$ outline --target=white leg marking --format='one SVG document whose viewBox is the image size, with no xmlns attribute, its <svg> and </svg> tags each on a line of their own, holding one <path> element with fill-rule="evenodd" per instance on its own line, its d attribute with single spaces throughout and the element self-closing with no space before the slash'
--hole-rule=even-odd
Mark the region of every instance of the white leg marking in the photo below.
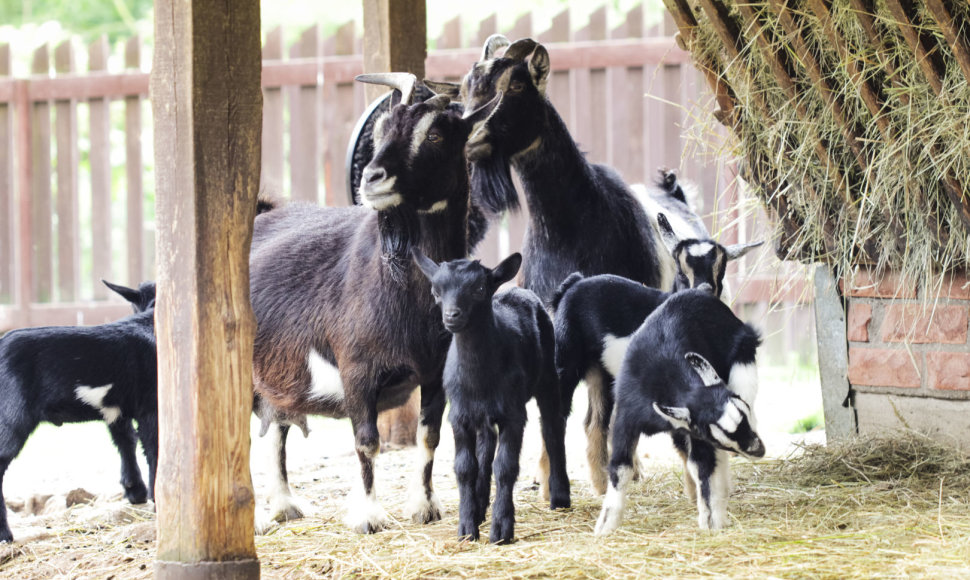
<svg viewBox="0 0 970 580">
<path fill-rule="evenodd" d="M 266 435 L 267 442 L 265 459 L 271 476 L 268 499 L 270 507 L 269 516 L 265 519 L 259 517 L 257 523 L 257 533 L 264 533 L 279 523 L 290 520 L 303 518 L 305 511 L 304 505 L 291 495 L 291 491 L 281 470 L 279 459 L 282 442 L 278 425 L 272 423 Z"/>
<path fill-rule="evenodd" d="M 342 401 L 344 397 L 343 384 L 338 369 L 323 358 L 316 350 L 311 348 L 308 354 L 307 363 L 311 376 L 310 397 L 316 399 L 328 399 L 334 401 Z"/>
<path fill-rule="evenodd" d="M 696 489 L 696 502 L 698 510 L 698 524 L 701 529 L 710 529 L 710 506 L 703 496 L 702 489 L 702 482 L 699 476 L 699 472 L 697 464 L 689 458 L 688 458 L 685 464 L 688 472 L 695 483 Z"/>
<path fill-rule="evenodd" d="M 119 418 L 121 413 L 120 407 L 115 406 L 105 407 L 103 401 L 114 384 L 108 384 L 100 387 L 79 386 L 75 388 L 76 397 L 82 402 L 98 410 L 107 423 L 111 424 Z"/>
<path fill-rule="evenodd" d="M 629 346 L 632 336 L 622 337 L 617 337 L 611 334 L 606 334 L 603 339 L 603 351 L 601 357 L 601 362 L 608 372 L 615 377 L 619 375 L 620 370 L 624 356 Z"/>
<path fill-rule="evenodd" d="M 604 536 L 616 530 L 621 523 L 626 501 L 626 490 L 633 476 L 632 467 L 623 466 L 618 469 L 618 481 L 616 486 L 610 485 L 603 502 L 601 513 L 597 521 L 594 533 L 599 536 Z"/>
<path fill-rule="evenodd" d="M 407 511 L 413 522 L 424 524 L 440 520 L 443 510 L 430 481 L 425 489 L 424 474 L 429 464 L 433 463 L 435 450 L 430 447 L 427 440 L 427 427 L 419 422 L 417 429 L 417 442 L 418 464 L 417 477 L 412 481 Z"/>
<path fill-rule="evenodd" d="M 722 529 L 728 525 L 727 508 L 727 501 L 730 494 L 731 474 L 728 452 L 721 450 L 717 450 L 715 455 L 716 465 L 710 481 L 710 514 L 711 522 L 710 529 Z"/>
<path fill-rule="evenodd" d="M 608 482 L 607 466 L 609 460 L 608 443 L 609 433 L 612 417 L 607 417 L 602 413 L 603 399 L 608 386 L 601 370 L 596 367 L 588 371 L 584 379 L 587 386 L 589 411 L 588 415 L 589 423 L 586 428 L 587 440 L 587 458 L 591 481 L 595 492 L 599 495 L 606 493 Z"/>
<path fill-rule="evenodd" d="M 359 488 L 348 497 L 346 516 L 344 521 L 347 526 L 357 533 L 371 533 L 388 527 L 390 521 L 384 509 L 378 502 L 375 493 L 366 494 Z"/>
</svg>

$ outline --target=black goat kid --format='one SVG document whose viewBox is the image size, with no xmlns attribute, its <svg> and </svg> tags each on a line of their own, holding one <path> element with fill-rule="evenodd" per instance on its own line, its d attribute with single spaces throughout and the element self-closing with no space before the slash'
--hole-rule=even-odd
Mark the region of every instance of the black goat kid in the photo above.
<svg viewBox="0 0 970 580">
<path fill-rule="evenodd" d="M 550 508 L 570 507 L 569 484 L 566 473 L 564 441 L 565 422 L 554 364 L 554 333 L 552 324 L 537 295 L 516 287 L 494 296 L 499 286 L 513 278 L 521 265 L 521 255 L 515 253 L 491 270 L 477 261 L 457 260 L 438 265 L 415 248 L 414 259 L 432 285 L 432 292 L 441 309 L 445 328 L 455 335 L 448 353 L 444 375 L 444 387 L 451 405 L 449 416 L 455 436 L 455 470 L 460 493 L 459 537 L 476 540 L 488 506 L 493 462 L 496 482 L 496 493 L 490 537 L 492 543 L 510 543 L 514 535 L 514 511 L 512 491 L 519 469 L 519 456 L 527 417 L 526 403 L 535 396 L 540 412 L 543 440 L 549 455 L 550 472 L 547 480 L 551 493 Z"/>
<path fill-rule="evenodd" d="M 102 325 L 85 327 L 45 327 L 16 330 L 0 338 L 0 491 L 0 542 L 12 541 L 2 489 L 3 476 L 11 461 L 18 455 L 27 439 L 40 423 L 46 421 L 58 426 L 66 422 L 105 421 L 122 460 L 121 480 L 127 500 L 141 504 L 153 495 L 157 454 L 157 369 L 154 327 L 155 283 L 144 283 L 136 290 L 105 283 L 131 303 L 136 313 L 120 320 Z M 135 436 L 131 420 L 138 421 L 138 433 L 149 468 L 149 484 L 146 488 L 137 465 Z"/>
</svg>

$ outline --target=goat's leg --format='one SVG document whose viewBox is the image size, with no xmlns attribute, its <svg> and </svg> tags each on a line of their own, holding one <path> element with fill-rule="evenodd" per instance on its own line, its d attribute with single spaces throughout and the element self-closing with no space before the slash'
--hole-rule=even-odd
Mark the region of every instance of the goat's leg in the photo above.
<svg viewBox="0 0 970 580">
<path fill-rule="evenodd" d="M 690 452 L 687 464 L 689 470 L 696 483 L 696 499 L 698 510 L 698 524 L 701 529 L 721 529 L 727 525 L 726 503 L 729 492 L 730 470 L 727 452 L 719 450 L 707 442 L 692 438 Z"/>
<path fill-rule="evenodd" d="M 599 495 L 606 493 L 608 480 L 607 473 L 607 466 L 609 461 L 608 446 L 608 438 L 613 405 L 613 399 L 608 379 L 601 369 L 593 367 L 587 373 L 585 379 L 587 385 L 588 399 L 588 406 L 584 424 L 587 437 L 587 459 L 589 468 L 590 478 L 594 491 Z"/>
<path fill-rule="evenodd" d="M 494 467 L 496 486 L 496 496 L 492 511 L 492 522 L 490 534 L 490 543 L 511 543 L 514 536 L 514 513 L 513 490 L 519 471 L 519 461 L 526 418 L 524 412 L 522 417 L 509 418 L 504 424 L 500 424 L 498 450 L 495 458 Z"/>
<path fill-rule="evenodd" d="M 683 478 L 684 490 L 691 502 L 696 502 L 697 496 L 696 484 L 688 467 L 688 460 L 691 448 L 691 439 L 685 431 L 679 430 L 675 430 L 671 435 L 673 443 L 684 465 Z"/>
<path fill-rule="evenodd" d="M 408 511 L 413 522 L 424 524 L 440 520 L 443 510 L 433 488 L 432 476 L 435 452 L 440 440 L 440 431 L 445 404 L 445 393 L 439 380 L 431 384 L 421 386 L 421 413 L 417 431 L 417 442 L 420 466 L 417 479 L 411 493 L 410 507 Z"/>
<path fill-rule="evenodd" d="M 564 508 L 570 507 L 570 490 L 566 466 L 565 439 L 565 427 L 566 419 L 561 408 L 561 401 L 555 374 L 549 374 L 544 385 L 540 386 L 537 392 L 537 402 L 540 412 L 542 436 L 545 449 L 548 450 L 549 462 L 549 477 L 547 483 L 549 500 L 551 509 Z"/>
<path fill-rule="evenodd" d="M 618 407 L 612 431 L 612 455 L 609 468 L 610 486 L 603 501 L 601 512 L 594 531 L 596 535 L 606 535 L 616 530 L 621 523 L 626 502 L 627 489 L 634 476 L 633 457 L 637 443 L 642 431 L 634 409 L 623 409 Z"/>
<path fill-rule="evenodd" d="M 149 472 L 148 481 L 148 498 L 154 500 L 155 485 L 158 460 L 158 423 L 157 412 L 152 412 L 144 415 L 137 418 L 138 425 L 137 434 L 142 445 L 143 453 L 146 459 Z"/>
<path fill-rule="evenodd" d="M 479 468 L 476 456 L 476 429 L 465 421 L 456 418 L 452 414 L 452 424 L 455 441 L 455 456 L 454 467 L 459 493 L 459 525 L 458 534 L 459 540 L 466 540 L 477 541 L 480 536 L 477 514 L 478 505 L 476 484 Z"/>
<path fill-rule="evenodd" d="M 495 453 L 497 438 L 496 428 L 493 424 L 483 426 L 478 430 L 476 451 L 478 466 L 478 472 L 476 484 L 476 507 L 475 520 L 477 526 L 484 522 L 490 501 L 492 470 Z"/>
<path fill-rule="evenodd" d="M 30 433 L 36 428 L 36 423 L 32 424 L 11 426 L 0 424 L 0 543 L 13 541 L 13 536 L 8 524 L 6 503 L 3 494 L 3 480 L 7 469 L 11 461 L 18 455 Z"/>
<path fill-rule="evenodd" d="M 13 536 L 8 524 L 7 509 L 3 494 L 3 480 L 6 470 L 10 463 L 12 457 L 4 456 L 0 458 L 0 543 L 13 542 Z"/>
<path fill-rule="evenodd" d="M 288 424 L 271 423 L 266 434 L 268 445 L 266 460 L 271 475 L 269 496 L 270 510 L 268 521 L 259 521 L 256 526 L 258 533 L 264 533 L 273 526 L 273 522 L 281 523 L 287 521 L 304 518 L 304 511 L 296 498 L 292 496 L 288 481 L 288 477 L 286 461 L 286 442 L 290 428 Z"/>
<path fill-rule="evenodd" d="M 362 487 L 352 494 L 348 506 L 345 522 L 349 527 L 358 533 L 374 533 L 388 527 L 390 522 L 384 509 L 377 501 L 375 486 L 374 463 L 380 449 L 380 440 L 377 424 L 376 399 L 353 405 L 347 401 L 347 408 L 355 408 L 359 411 L 350 417 L 354 429 L 356 450 L 361 469 L 361 479 Z M 345 380 L 345 388 L 348 393 L 352 391 Z"/>
<path fill-rule="evenodd" d="M 121 483 L 124 489 L 125 498 L 132 504 L 141 504 L 147 502 L 148 492 L 138 466 L 136 453 L 137 443 L 136 433 L 129 418 L 120 418 L 107 425 L 110 435 L 119 453 L 121 461 Z"/>
</svg>

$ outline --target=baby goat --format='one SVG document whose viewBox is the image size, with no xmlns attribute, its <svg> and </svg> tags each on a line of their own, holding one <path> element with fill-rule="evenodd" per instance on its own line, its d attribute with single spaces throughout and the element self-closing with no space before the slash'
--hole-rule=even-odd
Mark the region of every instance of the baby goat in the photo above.
<svg viewBox="0 0 970 580">
<path fill-rule="evenodd" d="M 649 316 L 632 338 L 616 382 L 616 410 L 613 428 L 612 453 L 609 469 L 610 485 L 595 530 L 596 535 L 606 535 L 618 527 L 624 510 L 626 489 L 633 475 L 633 451 L 641 434 L 650 435 L 671 431 L 675 444 L 685 461 L 685 481 L 693 480 L 697 492 L 687 494 L 697 499 L 699 526 L 704 529 L 719 529 L 727 524 L 726 500 L 730 492 L 729 451 L 752 457 L 762 457 L 766 449 L 754 429 L 751 406 L 740 393 L 756 388 L 755 355 L 761 338 L 753 328 L 737 319 L 728 307 L 707 291 L 692 288 L 672 295 Z M 728 388 L 720 376 L 728 376 L 738 381 L 734 389 Z"/>
<path fill-rule="evenodd" d="M 131 302 L 136 313 L 118 321 L 91 327 L 46 327 L 23 329 L 11 332 L 0 339 L 0 492 L 0 542 L 12 541 L 2 490 L 2 481 L 5 471 L 39 423 L 45 421 L 58 425 L 68 422 L 105 421 L 122 459 L 122 482 L 126 498 L 133 503 L 142 503 L 153 494 L 157 456 L 157 369 L 154 324 L 155 283 L 144 283 L 136 290 L 105 283 Z M 138 421 L 138 433 L 149 468 L 149 486 L 146 490 L 137 465 L 132 420 Z"/>
<path fill-rule="evenodd" d="M 414 260 L 432 284 L 432 294 L 441 308 L 444 327 L 455 336 L 448 352 L 444 374 L 444 387 L 451 404 L 449 416 L 455 436 L 455 471 L 460 493 L 459 537 L 477 540 L 489 501 L 493 457 L 495 466 L 496 494 L 490 538 L 493 543 L 511 543 L 514 533 L 514 512 L 512 489 L 519 472 L 519 456 L 527 417 L 526 402 L 535 396 L 541 416 L 542 433 L 550 464 L 551 509 L 570 506 L 569 485 L 566 473 L 564 441 L 565 420 L 560 405 L 560 396 L 554 364 L 554 333 L 552 323 L 537 296 L 529 291 L 514 287 L 493 297 L 499 286 L 513 278 L 521 265 L 521 254 L 513 254 L 491 270 L 476 261 L 456 260 L 438 265 L 414 247 Z"/>
<path fill-rule="evenodd" d="M 554 296 L 556 339 L 556 363 L 567 414 L 572 396 L 580 380 L 585 380 L 589 395 L 585 426 L 587 434 L 587 456 L 592 484 L 598 494 L 606 493 L 607 481 L 606 475 L 608 428 L 613 409 L 613 380 L 618 373 L 631 336 L 650 314 L 671 295 L 619 276 L 602 275 L 585 278 L 575 272 L 564 281 Z M 741 244 L 725 247 L 712 240 L 692 239 L 679 240 L 663 212 L 656 215 L 660 236 L 670 251 L 676 266 L 674 291 L 705 285 L 718 295 L 723 282 L 727 262 L 741 256 L 761 243 Z"/>
</svg>

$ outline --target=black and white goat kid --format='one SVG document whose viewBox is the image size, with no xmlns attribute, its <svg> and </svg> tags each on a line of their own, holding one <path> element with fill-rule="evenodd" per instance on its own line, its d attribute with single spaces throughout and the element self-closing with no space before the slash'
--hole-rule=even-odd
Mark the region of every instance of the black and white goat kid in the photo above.
<svg viewBox="0 0 970 580">
<path fill-rule="evenodd" d="M 413 258 L 431 282 L 435 301 L 440 304 L 445 328 L 454 335 L 448 354 L 444 375 L 444 387 L 450 402 L 449 418 L 455 435 L 455 470 L 460 494 L 459 537 L 476 540 L 488 506 L 493 462 L 496 482 L 496 493 L 490 537 L 492 543 L 510 543 L 514 535 L 513 487 L 519 471 L 519 457 L 527 418 L 526 403 L 534 396 L 540 412 L 543 439 L 549 458 L 548 482 L 551 508 L 570 507 L 569 484 L 566 473 L 564 439 L 565 421 L 554 363 L 554 333 L 552 323 L 537 296 L 530 291 L 514 287 L 495 296 L 496 289 L 515 276 L 521 264 L 521 254 L 513 254 L 491 270 L 477 261 L 459 260 L 437 264 L 415 249 Z"/>
<path fill-rule="evenodd" d="M 689 497 L 696 498 L 699 526 L 704 529 L 719 529 L 727 525 L 727 500 L 731 487 L 728 451 L 751 457 L 762 457 L 766 449 L 755 431 L 751 409 L 742 393 L 757 387 L 744 381 L 756 381 L 754 370 L 756 350 L 761 341 L 755 330 L 735 317 L 731 310 L 708 291 L 692 289 L 672 295 L 652 313 L 633 336 L 616 381 L 616 411 L 612 433 L 612 455 L 609 468 L 610 485 L 595 530 L 597 535 L 609 534 L 619 526 L 625 505 L 627 488 L 633 475 L 632 455 L 641 434 L 671 433 L 675 444 L 685 461 L 685 483 Z M 722 376 L 736 377 L 739 383 L 730 387 L 723 382 Z"/>
<path fill-rule="evenodd" d="M 115 322 L 94 326 L 28 328 L 10 332 L 0 339 L 0 541 L 12 541 L 2 489 L 3 476 L 11 461 L 18 455 L 27 439 L 42 421 L 56 424 L 104 420 L 121 457 L 121 481 L 127 499 L 133 503 L 142 503 L 153 496 L 157 455 L 157 366 L 154 327 L 155 283 L 144 283 L 136 290 L 104 282 L 107 286 L 121 295 L 132 304 L 136 313 Z M 138 422 L 137 436 L 141 441 L 149 469 L 149 483 L 146 489 L 137 464 L 135 432 L 131 420 Z"/>
<path fill-rule="evenodd" d="M 462 116 L 444 95 L 411 105 L 414 76 L 400 74 L 366 75 L 358 80 L 390 85 L 402 91 L 401 101 L 374 125 L 376 153 L 363 172 L 360 196 L 366 207 L 322 208 L 307 204 L 291 204 L 256 216 L 250 261 L 252 306 L 258 323 L 254 354 L 254 381 L 263 416 L 277 423 L 271 430 L 275 479 L 270 515 L 277 520 L 303 516 L 287 487 L 284 445 L 290 424 L 300 424 L 308 413 L 351 419 L 364 489 L 350 503 L 346 521 L 358 533 L 372 533 L 387 526 L 387 515 L 376 499 L 373 464 L 380 447 L 377 412 L 403 404 L 420 384 L 421 414 L 417 440 L 422 454 L 418 487 L 409 510 L 413 520 L 424 523 L 440 519 L 441 509 L 432 487 L 431 473 L 445 401 L 441 378 L 450 337 L 434 308 L 429 283 L 411 259 L 410 248 L 418 247 L 431 258 L 441 261 L 466 257 L 470 185 L 463 147 L 472 127 L 489 109 Z"/>
</svg>

